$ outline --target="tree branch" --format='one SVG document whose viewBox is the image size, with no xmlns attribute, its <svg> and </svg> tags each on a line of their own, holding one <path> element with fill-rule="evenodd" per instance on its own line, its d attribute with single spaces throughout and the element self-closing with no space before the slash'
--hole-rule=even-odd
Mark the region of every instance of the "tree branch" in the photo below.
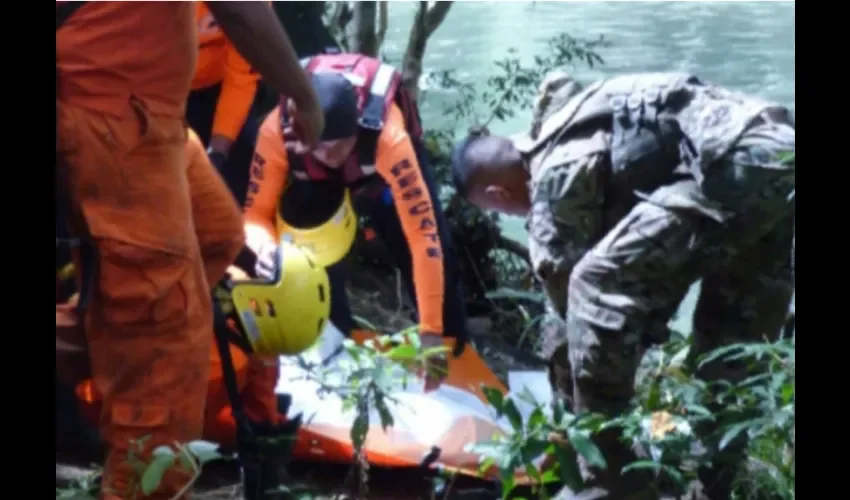
<svg viewBox="0 0 850 500">
<path fill-rule="evenodd" d="M 427 30 L 426 36 L 430 37 L 442 23 L 447 15 L 453 3 L 452 1 L 435 1 L 432 6 L 427 10 L 425 22 Z"/>
<path fill-rule="evenodd" d="M 413 99 L 418 98 L 418 83 L 422 73 L 422 63 L 428 39 L 443 22 L 453 2 L 449 1 L 436 1 L 429 9 L 429 1 L 420 1 L 410 32 L 408 43 L 402 63 L 403 83 L 410 93 Z"/>
<path fill-rule="evenodd" d="M 346 29 L 352 18 L 352 13 L 348 1 L 334 1 L 332 9 L 328 18 L 327 25 L 332 34 L 337 40 L 344 51 L 348 51 L 348 41 L 346 37 Z"/>
<path fill-rule="evenodd" d="M 387 0 L 380 0 L 378 5 L 379 9 L 378 13 L 379 17 L 377 33 L 377 49 L 380 50 L 384 41 L 388 28 L 388 4 Z"/>
<path fill-rule="evenodd" d="M 359 53 L 373 57 L 377 56 L 378 42 L 376 33 L 377 1 L 358 1 L 354 3 L 352 11 L 353 15 L 351 25 L 347 31 L 348 46 L 349 51 Z"/>
</svg>

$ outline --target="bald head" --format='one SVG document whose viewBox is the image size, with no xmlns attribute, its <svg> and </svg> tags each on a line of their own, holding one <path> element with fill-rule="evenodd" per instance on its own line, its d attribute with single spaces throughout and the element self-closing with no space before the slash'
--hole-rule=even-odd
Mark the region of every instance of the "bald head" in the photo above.
<svg viewBox="0 0 850 500">
<path fill-rule="evenodd" d="M 522 205 L 527 202 L 528 197 L 526 183 L 528 175 L 524 167 L 521 155 L 511 140 L 504 136 L 486 135 L 470 135 L 457 144 L 452 153 L 452 177 L 458 193 L 480 208 L 491 209 L 514 214 L 524 213 L 525 209 Z"/>
<path fill-rule="evenodd" d="M 521 155 L 508 138 L 491 135 L 470 135 L 457 144 L 452 154 L 452 172 L 455 186 L 461 194 L 465 193 L 469 187 L 479 176 L 492 177 L 509 168 L 522 165 Z"/>
</svg>

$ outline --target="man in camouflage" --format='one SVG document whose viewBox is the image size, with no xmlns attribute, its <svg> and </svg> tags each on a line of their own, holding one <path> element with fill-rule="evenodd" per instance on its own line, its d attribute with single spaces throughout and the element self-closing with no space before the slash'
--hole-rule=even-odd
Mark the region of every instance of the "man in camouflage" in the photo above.
<svg viewBox="0 0 850 500">
<path fill-rule="evenodd" d="M 531 131 L 511 139 L 484 134 L 467 137 L 453 151 L 453 173 L 459 192 L 479 207 L 527 217 L 532 266 L 545 287 L 553 311 L 566 322 L 550 330 L 546 345 L 556 392 L 571 396 L 574 412 L 596 411 L 612 416 L 627 410 L 633 395 L 635 373 L 644 345 L 664 339 L 668 322 L 692 283 L 702 279 L 702 290 L 694 315 L 692 359 L 725 344 L 775 338 L 781 329 L 793 290 L 791 258 L 795 211 L 795 128 L 787 108 L 703 82 L 690 75 L 674 73 L 630 74 L 602 80 L 583 88 L 565 73 L 550 74 L 541 87 Z M 603 471 L 582 463 L 587 489 L 581 492 L 564 492 L 560 498 L 652 499 L 658 495 L 650 479 L 637 471 L 621 475 L 620 468 L 637 459 L 613 429 L 596 437 L 609 466 Z M 729 499 L 732 475 L 747 443 L 739 442 L 728 465 L 700 471 L 705 493 L 712 499 Z M 707 380 L 739 380 L 746 375 L 743 367 L 729 362 L 703 365 L 696 374 Z M 713 447 L 710 428 L 698 429 L 706 446 Z"/>
</svg>

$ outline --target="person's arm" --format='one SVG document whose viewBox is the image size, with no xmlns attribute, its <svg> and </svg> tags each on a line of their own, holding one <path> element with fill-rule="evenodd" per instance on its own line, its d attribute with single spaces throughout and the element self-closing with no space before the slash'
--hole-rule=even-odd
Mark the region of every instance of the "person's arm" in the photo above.
<svg viewBox="0 0 850 500">
<path fill-rule="evenodd" d="M 609 163 L 609 154 L 604 149 L 604 142 L 599 134 L 587 139 L 577 139 L 570 144 L 557 146 L 532 180 L 531 187 L 532 204 L 528 219 L 529 251 L 533 271 L 543 284 L 551 308 L 557 313 L 561 320 L 565 320 L 568 300 L 567 293 L 570 275 L 574 266 L 593 247 L 603 234 L 603 187 L 600 182 Z M 579 155 L 573 153 L 578 150 L 589 150 L 589 154 Z"/>
<path fill-rule="evenodd" d="M 433 200 L 421 172 L 413 145 L 405 129 L 402 113 L 394 104 L 390 109 L 378 142 L 376 160 L 376 169 L 389 185 L 394 203 L 411 255 L 417 305 L 421 332 L 431 334 L 443 334 L 444 269 L 442 248 L 433 207 L 440 200 Z"/>
<path fill-rule="evenodd" d="M 206 273 L 210 286 L 214 287 L 225 274 L 228 267 L 238 255 L 244 244 L 242 213 L 226 184 L 208 158 L 203 143 L 193 130 L 189 129 L 186 148 L 187 162 L 187 176 L 190 190 L 193 219 Z"/>
<path fill-rule="evenodd" d="M 259 76 L 238 52 L 228 39 L 227 44 L 221 91 L 217 101 L 210 142 L 210 146 L 212 150 L 227 154 L 232 144 L 238 136 L 245 123 L 257 92 Z"/>
<path fill-rule="evenodd" d="M 266 2 L 226 1 L 206 2 L 206 4 L 229 40 L 239 52 L 262 76 L 264 80 L 277 91 L 292 98 L 301 109 L 318 109 L 318 100 L 307 74 L 301 67 L 296 53 L 270 4 Z"/>
<path fill-rule="evenodd" d="M 289 168 L 287 154 L 280 130 L 280 112 L 276 109 L 267 116 L 259 131 L 250 170 L 250 180 L 244 208 L 246 245 L 256 254 L 265 243 L 277 243 L 277 232 L 275 226 L 278 201 L 284 190 Z"/>
</svg>

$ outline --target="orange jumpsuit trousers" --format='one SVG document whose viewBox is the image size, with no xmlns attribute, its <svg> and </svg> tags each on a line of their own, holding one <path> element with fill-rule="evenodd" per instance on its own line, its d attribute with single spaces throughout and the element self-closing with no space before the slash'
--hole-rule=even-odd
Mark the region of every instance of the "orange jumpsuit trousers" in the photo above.
<svg viewBox="0 0 850 500">
<path fill-rule="evenodd" d="M 187 165 L 186 130 L 181 119 L 153 115 L 131 99 L 132 113 L 112 116 L 64 103 L 58 106 L 59 150 L 73 206 L 72 222 L 79 229 L 83 220 L 98 253 L 97 282 L 84 319 L 94 384 L 104 401 L 100 422 L 101 432 L 109 447 L 104 473 L 102 498 L 111 500 L 138 498 L 138 478 L 131 456 L 146 458 L 154 447 L 199 439 L 202 433 L 211 344 L 210 280 L 218 280 L 243 245 L 241 215 L 231 195 L 206 158 Z M 188 481 L 188 474 L 175 468 L 166 473 L 158 490 L 144 499 L 171 499 Z"/>
</svg>

